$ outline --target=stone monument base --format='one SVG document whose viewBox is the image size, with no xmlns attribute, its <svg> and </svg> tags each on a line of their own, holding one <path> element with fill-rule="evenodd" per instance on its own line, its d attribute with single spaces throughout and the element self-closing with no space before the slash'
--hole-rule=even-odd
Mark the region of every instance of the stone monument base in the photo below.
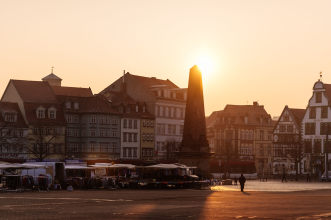
<svg viewBox="0 0 331 220">
<path fill-rule="evenodd" d="M 178 156 L 179 156 L 178 159 L 179 163 L 189 166 L 197 167 L 197 174 L 201 176 L 206 176 L 210 175 L 210 160 L 212 156 L 212 153 L 192 152 L 180 152 Z"/>
</svg>

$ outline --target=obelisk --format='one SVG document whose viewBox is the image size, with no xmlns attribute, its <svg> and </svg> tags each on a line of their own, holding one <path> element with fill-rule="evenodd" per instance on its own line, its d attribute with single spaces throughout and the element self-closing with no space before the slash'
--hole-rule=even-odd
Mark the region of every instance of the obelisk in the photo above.
<svg viewBox="0 0 331 220">
<path fill-rule="evenodd" d="M 211 156 L 209 150 L 209 146 L 206 135 L 206 127 L 204 105 L 202 78 L 201 72 L 196 64 L 190 70 L 188 87 L 186 105 L 184 125 L 183 138 L 182 143 L 179 154 L 179 162 L 188 165 L 193 166 L 197 166 L 199 170 L 203 173 L 208 172 L 209 168 L 209 160 Z"/>
</svg>

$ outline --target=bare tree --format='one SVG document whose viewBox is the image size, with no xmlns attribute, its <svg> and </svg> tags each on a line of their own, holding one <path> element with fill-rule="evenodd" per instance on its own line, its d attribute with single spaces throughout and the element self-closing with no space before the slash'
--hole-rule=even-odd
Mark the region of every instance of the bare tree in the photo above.
<svg viewBox="0 0 331 220">
<path fill-rule="evenodd" d="M 19 153 L 24 154 L 24 149 L 27 144 L 27 140 L 25 137 L 23 128 L 19 128 L 12 126 L 11 127 L 9 123 L 2 123 L 0 129 L 0 148 L 1 146 L 3 152 L 6 147 L 6 153 L 14 155 L 3 159 L 19 159 L 18 155 L 21 154 Z"/>
<path fill-rule="evenodd" d="M 29 139 L 30 144 L 28 145 L 27 150 L 29 154 L 33 155 L 33 157 L 40 161 L 44 161 L 49 155 L 56 153 L 56 146 L 53 142 L 57 135 L 56 128 L 48 128 L 40 126 L 33 128 L 33 134 Z"/>
<path fill-rule="evenodd" d="M 298 179 L 298 175 L 301 174 L 301 169 L 299 170 L 302 161 L 304 157 L 303 144 L 301 140 L 301 134 L 298 134 L 300 135 L 296 136 L 290 145 L 289 149 L 284 151 L 283 150 L 283 155 L 293 162 L 295 167 L 296 177 L 295 176 L 296 182 Z"/>
</svg>

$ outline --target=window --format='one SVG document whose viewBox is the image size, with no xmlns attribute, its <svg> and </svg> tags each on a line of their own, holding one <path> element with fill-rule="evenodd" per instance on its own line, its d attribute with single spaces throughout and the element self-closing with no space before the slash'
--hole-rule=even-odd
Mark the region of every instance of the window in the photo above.
<svg viewBox="0 0 331 220">
<path fill-rule="evenodd" d="M 321 118 L 328 118 L 328 106 L 324 106 L 322 107 L 321 108 Z"/>
<path fill-rule="evenodd" d="M 164 110 L 163 106 L 160 106 L 160 110 L 159 115 L 161 118 L 163 116 L 163 112 Z"/>
<path fill-rule="evenodd" d="M 79 108 L 79 103 L 75 102 L 74 105 L 74 109 L 78 110 Z"/>
<path fill-rule="evenodd" d="M 315 140 L 314 141 L 314 153 L 321 153 L 321 140 L 317 139 Z"/>
<path fill-rule="evenodd" d="M 100 129 L 100 136 L 102 137 L 106 137 L 107 135 L 107 130 L 105 129 Z"/>
<path fill-rule="evenodd" d="M 92 115 L 91 118 L 91 123 L 97 123 L 97 119 L 96 115 Z"/>
<path fill-rule="evenodd" d="M 279 125 L 279 132 L 286 132 L 286 126 L 284 125 Z"/>
<path fill-rule="evenodd" d="M 123 133 L 123 142 L 127 142 L 127 133 Z"/>
<path fill-rule="evenodd" d="M 45 109 L 41 108 L 40 107 L 37 111 L 37 118 L 42 119 L 40 118 L 45 118 Z"/>
<path fill-rule="evenodd" d="M 309 118 L 311 119 L 315 119 L 316 117 L 316 107 L 310 107 L 309 114 Z"/>
<path fill-rule="evenodd" d="M 137 120 L 134 120 L 134 129 L 137 129 Z"/>
<path fill-rule="evenodd" d="M 138 111 L 139 113 L 139 106 L 137 104 L 135 109 L 137 113 Z"/>
<path fill-rule="evenodd" d="M 292 133 L 293 131 L 293 125 L 287 125 L 287 132 Z"/>
<path fill-rule="evenodd" d="M 184 125 L 180 125 L 180 133 L 182 136 L 184 129 Z"/>
<path fill-rule="evenodd" d="M 262 130 L 260 130 L 260 140 L 264 140 L 264 131 Z"/>
<path fill-rule="evenodd" d="M 133 142 L 137 142 L 137 133 L 134 133 L 133 136 Z"/>
<path fill-rule="evenodd" d="M 69 102 L 66 102 L 66 108 L 69 109 L 71 108 L 71 102 L 67 101 Z"/>
<path fill-rule="evenodd" d="M 133 148 L 133 157 L 136 158 L 137 156 L 137 148 Z"/>
<path fill-rule="evenodd" d="M 307 153 L 312 153 L 312 141 L 310 140 L 306 140 L 304 143 L 304 152 Z"/>
<path fill-rule="evenodd" d="M 131 130 L 132 126 L 132 120 L 130 119 L 128 120 L 129 124 L 128 122 L 128 128 L 130 128 Z"/>
<path fill-rule="evenodd" d="M 180 110 L 180 118 L 184 119 L 184 109 L 182 107 Z"/>
<path fill-rule="evenodd" d="M 124 119 L 123 122 L 123 128 L 127 128 L 127 119 Z"/>
<path fill-rule="evenodd" d="M 284 121 L 287 122 L 289 121 L 289 116 L 287 115 L 284 116 Z"/>
<path fill-rule="evenodd" d="M 96 135 L 96 131 L 93 129 L 90 130 L 90 135 L 91 137 L 95 137 Z"/>
<path fill-rule="evenodd" d="M 331 124 L 330 122 L 326 123 L 328 122 L 323 122 L 321 123 L 320 124 L 320 134 L 322 135 L 326 135 L 327 133 L 331 134 Z"/>
<path fill-rule="evenodd" d="M 48 115 L 50 119 L 55 119 L 56 117 L 56 111 L 54 109 L 50 109 L 52 110 L 49 110 L 49 115 Z"/>
<path fill-rule="evenodd" d="M 16 117 L 17 119 L 16 113 L 7 113 L 9 112 L 5 113 L 5 121 L 8 122 L 16 122 Z"/>
<path fill-rule="evenodd" d="M 305 123 L 305 134 L 308 135 L 314 135 L 315 133 L 315 123 Z"/>
<path fill-rule="evenodd" d="M 316 97 L 315 102 L 317 103 L 321 103 L 322 101 L 322 93 L 320 92 L 316 92 L 315 95 L 315 99 Z"/>
</svg>

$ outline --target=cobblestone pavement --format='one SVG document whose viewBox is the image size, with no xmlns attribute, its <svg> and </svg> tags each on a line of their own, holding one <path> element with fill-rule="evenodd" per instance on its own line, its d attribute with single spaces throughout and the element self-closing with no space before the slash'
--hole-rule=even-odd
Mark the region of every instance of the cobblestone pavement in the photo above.
<svg viewBox="0 0 331 220">
<path fill-rule="evenodd" d="M 252 191 L 273 192 L 291 192 L 296 191 L 317 190 L 326 189 L 331 190 L 331 182 L 313 182 L 297 181 L 299 182 L 294 181 L 282 182 L 279 180 L 273 180 L 265 182 L 263 182 L 256 180 L 248 180 L 250 181 L 246 181 L 245 187 L 245 191 Z M 217 186 L 211 188 L 215 191 L 238 191 L 240 187 L 239 184 L 237 185 L 233 185 Z"/>
<path fill-rule="evenodd" d="M 253 191 L 242 193 L 238 191 L 184 190 L 130 190 L 108 191 L 101 190 L 99 191 L 80 191 L 68 192 L 64 191 L 50 192 L 0 193 L 0 219 L 154 219 L 158 220 L 161 219 L 331 219 L 331 190 L 316 190 L 289 192 L 253 192 Z"/>
</svg>

